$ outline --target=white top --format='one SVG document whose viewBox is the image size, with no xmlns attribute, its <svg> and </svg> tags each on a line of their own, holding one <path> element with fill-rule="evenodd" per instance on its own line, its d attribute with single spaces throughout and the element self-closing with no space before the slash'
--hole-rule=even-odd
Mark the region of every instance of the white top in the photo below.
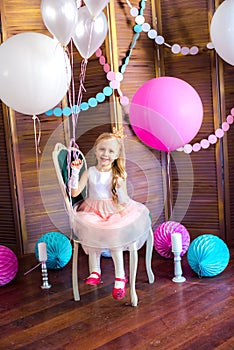
<svg viewBox="0 0 234 350">
<path fill-rule="evenodd" d="M 94 166 L 93 166 L 88 169 L 88 185 L 89 197 L 95 199 L 111 199 L 112 197 L 111 187 L 112 179 L 112 170 L 111 170 L 107 172 L 102 172 L 98 171 L 96 167 Z"/>
</svg>

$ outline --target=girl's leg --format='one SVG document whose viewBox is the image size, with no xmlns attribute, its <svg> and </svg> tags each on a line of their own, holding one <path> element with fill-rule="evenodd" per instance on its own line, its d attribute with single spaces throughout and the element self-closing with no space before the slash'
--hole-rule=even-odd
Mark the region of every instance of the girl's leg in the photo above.
<svg viewBox="0 0 234 350">
<path fill-rule="evenodd" d="M 112 294 L 114 298 L 119 300 L 123 298 L 125 296 L 126 290 L 126 282 L 124 266 L 123 251 L 111 251 L 111 254 L 113 261 L 115 269 L 115 283 L 114 288 Z"/>
<path fill-rule="evenodd" d="M 101 251 L 97 251 L 95 250 L 89 252 L 89 270 L 90 274 L 88 278 L 85 279 L 85 283 L 88 284 L 94 285 L 96 284 L 100 284 L 101 280 L 101 272 L 100 263 Z"/>
</svg>

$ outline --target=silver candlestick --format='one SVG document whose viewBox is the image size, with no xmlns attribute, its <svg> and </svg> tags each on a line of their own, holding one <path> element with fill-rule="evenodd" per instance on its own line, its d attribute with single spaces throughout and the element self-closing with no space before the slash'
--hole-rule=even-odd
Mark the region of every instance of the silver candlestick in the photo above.
<svg viewBox="0 0 234 350">
<path fill-rule="evenodd" d="M 41 287 L 43 289 L 48 289 L 52 286 L 48 283 L 48 277 L 46 261 L 47 261 L 47 251 L 46 244 L 45 242 L 42 242 L 38 243 L 38 249 L 39 261 L 41 262 L 42 278 L 43 283 Z"/>
</svg>

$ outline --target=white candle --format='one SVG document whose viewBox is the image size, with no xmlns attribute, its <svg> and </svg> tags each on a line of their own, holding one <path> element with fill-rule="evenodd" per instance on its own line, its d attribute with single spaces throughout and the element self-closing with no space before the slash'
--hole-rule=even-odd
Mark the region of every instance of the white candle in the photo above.
<svg viewBox="0 0 234 350">
<path fill-rule="evenodd" d="M 172 252 L 181 252 L 182 250 L 182 238 L 181 233 L 175 232 L 176 233 L 172 233 L 171 236 L 172 248 Z"/>
<path fill-rule="evenodd" d="M 46 244 L 45 242 L 42 242 L 38 243 L 38 250 L 39 260 L 40 262 L 44 262 L 47 261 L 47 251 Z"/>
</svg>

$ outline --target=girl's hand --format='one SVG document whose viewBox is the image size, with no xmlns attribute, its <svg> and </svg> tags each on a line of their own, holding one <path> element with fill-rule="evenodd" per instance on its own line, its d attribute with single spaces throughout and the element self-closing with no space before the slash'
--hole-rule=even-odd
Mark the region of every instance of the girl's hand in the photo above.
<svg viewBox="0 0 234 350">
<path fill-rule="evenodd" d="M 122 178 L 117 175 L 116 175 L 115 179 L 116 177 L 116 187 L 119 188 L 120 188 L 124 181 Z"/>
<path fill-rule="evenodd" d="M 76 169 L 81 169 L 83 165 L 83 161 L 80 159 L 78 159 L 71 162 L 71 168 Z"/>
</svg>

